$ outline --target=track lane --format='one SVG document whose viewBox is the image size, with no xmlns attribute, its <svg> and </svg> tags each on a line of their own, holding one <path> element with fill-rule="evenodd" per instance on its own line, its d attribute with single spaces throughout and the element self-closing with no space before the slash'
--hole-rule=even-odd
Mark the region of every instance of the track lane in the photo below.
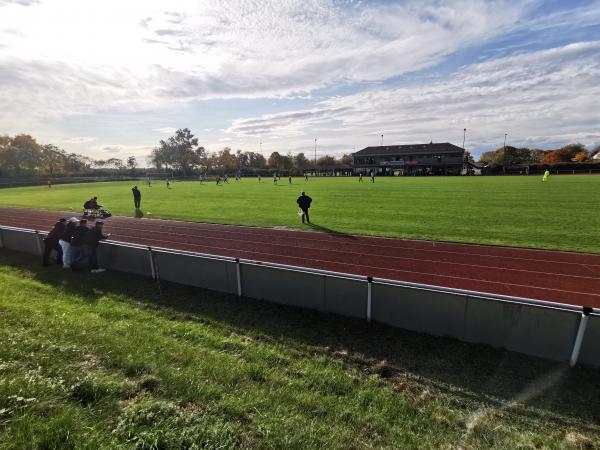
<svg viewBox="0 0 600 450">
<path fill-rule="evenodd" d="M 106 220 L 106 228 L 113 238 L 121 241 L 287 264 L 421 283 L 590 306 L 600 307 L 600 255 L 434 242 L 344 235 L 161 220 L 115 217 Z M 0 208 L 0 223 L 12 226 L 47 229 L 52 226 L 57 217 L 73 215 L 73 213 L 59 213 L 33 210 Z"/>
</svg>

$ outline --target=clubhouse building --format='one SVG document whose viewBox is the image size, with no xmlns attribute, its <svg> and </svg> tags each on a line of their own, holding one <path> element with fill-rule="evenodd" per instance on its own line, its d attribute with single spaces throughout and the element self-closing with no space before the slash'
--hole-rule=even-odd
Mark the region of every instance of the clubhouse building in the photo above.
<svg viewBox="0 0 600 450">
<path fill-rule="evenodd" d="M 464 170 L 468 170 L 464 149 L 449 143 L 432 143 L 426 144 L 402 145 L 367 147 L 353 154 L 353 163 L 354 173 L 367 175 L 372 171 L 377 175 L 460 175 Z"/>
</svg>

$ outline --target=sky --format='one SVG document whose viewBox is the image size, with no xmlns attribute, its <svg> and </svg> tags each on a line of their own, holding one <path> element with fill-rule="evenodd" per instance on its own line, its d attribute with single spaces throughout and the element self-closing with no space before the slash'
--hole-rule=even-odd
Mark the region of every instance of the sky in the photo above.
<svg viewBox="0 0 600 450">
<path fill-rule="evenodd" d="M 502 145 L 506 133 L 507 145 L 553 148 L 575 141 L 592 148 L 600 143 L 600 0 L 408 0 L 390 1 L 342 0 L 0 0 L 0 134 L 31 134 L 40 141 L 98 159 L 137 157 L 142 163 L 157 144 L 179 128 L 189 127 L 210 152 L 227 146 L 247 151 L 304 153 L 313 158 L 316 138 L 317 155 L 350 153 L 370 145 L 384 145 L 448 141 L 462 147 L 463 131 L 466 127 L 465 147 L 475 155 Z"/>
</svg>

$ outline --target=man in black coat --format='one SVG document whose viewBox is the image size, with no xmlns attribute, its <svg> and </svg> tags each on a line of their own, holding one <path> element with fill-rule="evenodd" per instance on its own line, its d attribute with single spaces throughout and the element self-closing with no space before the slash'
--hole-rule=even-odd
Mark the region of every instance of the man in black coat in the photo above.
<svg viewBox="0 0 600 450">
<path fill-rule="evenodd" d="M 132 189 L 133 196 L 134 200 L 134 205 L 135 209 L 140 209 L 141 203 L 141 192 L 136 185 Z"/>
<path fill-rule="evenodd" d="M 71 267 L 74 271 L 78 269 L 78 264 L 85 256 L 83 253 L 83 246 L 85 237 L 89 229 L 87 226 L 87 219 L 81 219 L 78 226 L 75 229 L 71 242 L 70 251 Z"/>
<path fill-rule="evenodd" d="M 309 214 L 309 209 L 311 205 L 312 199 L 303 192 L 302 192 L 300 197 L 299 198 L 298 196 L 297 203 L 300 208 L 302 212 L 302 223 L 305 223 L 305 218 L 307 223 L 310 223 Z"/>
<path fill-rule="evenodd" d="M 97 261 L 97 249 L 100 241 L 106 239 L 111 235 L 104 235 L 102 232 L 103 222 L 97 221 L 94 227 L 87 232 L 84 238 L 84 255 L 87 256 L 90 269 L 92 273 L 100 273 L 105 271 L 107 269 L 100 268 Z"/>
<path fill-rule="evenodd" d="M 62 237 L 65 231 L 66 225 L 66 219 L 62 218 L 57 222 L 56 222 L 52 230 L 48 234 L 44 240 L 43 265 L 48 267 L 49 263 L 49 257 L 52 250 L 55 250 L 57 255 L 56 260 L 57 265 L 63 265 L 62 256 L 62 249 L 60 245 L 59 246 L 59 241 Z"/>
</svg>

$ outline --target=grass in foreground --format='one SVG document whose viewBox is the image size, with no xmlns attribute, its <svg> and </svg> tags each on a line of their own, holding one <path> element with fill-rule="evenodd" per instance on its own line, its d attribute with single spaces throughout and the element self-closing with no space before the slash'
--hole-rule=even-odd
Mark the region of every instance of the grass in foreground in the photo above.
<svg viewBox="0 0 600 450">
<path fill-rule="evenodd" d="M 542 360 L 379 326 L 174 285 L 164 284 L 161 295 L 149 280 L 116 273 L 93 275 L 66 273 L 58 268 L 41 269 L 37 258 L 1 250 L 0 261 L 0 449 L 41 448 L 299 448 L 420 448 L 471 449 L 562 448 L 567 449 L 600 448 L 600 389 L 597 370 L 569 369 Z"/>
<path fill-rule="evenodd" d="M 292 186 L 283 178 L 277 187 L 266 177 L 260 185 L 256 179 L 245 179 L 222 186 L 213 183 L 177 182 L 171 190 L 157 180 L 150 189 L 141 181 L 142 207 L 146 217 L 171 218 L 184 220 L 272 227 L 281 226 L 311 229 L 302 225 L 297 215 L 296 197 L 304 190 L 315 200 L 311 213 L 316 230 L 396 237 L 592 252 L 600 252 L 600 216 L 598 209 L 600 194 L 600 176 L 551 176 L 549 183 L 541 183 L 541 177 L 435 177 L 377 178 L 376 183 L 358 183 L 357 178 L 334 178 L 294 179 Z M 0 190 L 0 206 L 13 206 L 80 211 L 84 201 L 95 195 L 115 214 L 134 216 L 131 183 L 98 183 L 88 184 L 4 189 Z"/>
</svg>

